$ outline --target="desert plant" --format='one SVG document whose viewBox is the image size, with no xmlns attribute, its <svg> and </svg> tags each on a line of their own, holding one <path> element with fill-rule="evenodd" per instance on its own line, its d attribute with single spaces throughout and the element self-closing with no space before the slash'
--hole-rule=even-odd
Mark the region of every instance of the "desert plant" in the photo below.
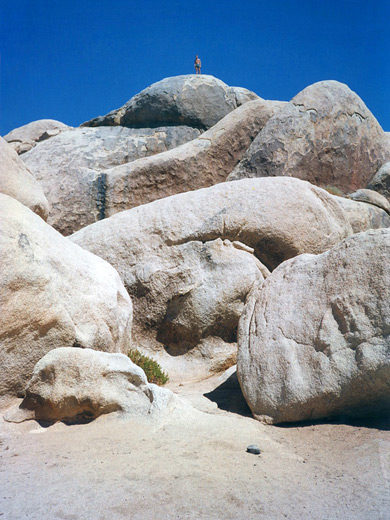
<svg viewBox="0 0 390 520">
<path fill-rule="evenodd" d="M 162 369 L 158 362 L 147 356 L 142 354 L 139 350 L 134 349 L 129 351 L 128 356 L 131 360 L 134 363 L 144 370 L 146 376 L 149 383 L 154 383 L 161 386 L 168 382 L 169 378 L 168 376 Z"/>
<path fill-rule="evenodd" d="M 342 190 L 335 186 L 328 185 L 323 188 L 324 189 L 329 193 L 336 196 L 342 197 L 344 196 L 344 192 L 343 194 Z"/>
</svg>

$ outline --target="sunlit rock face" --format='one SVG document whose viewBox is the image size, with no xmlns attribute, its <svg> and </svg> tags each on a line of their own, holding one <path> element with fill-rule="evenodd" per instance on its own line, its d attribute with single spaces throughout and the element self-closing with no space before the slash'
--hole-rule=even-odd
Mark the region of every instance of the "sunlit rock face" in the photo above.
<svg viewBox="0 0 390 520">
<path fill-rule="evenodd" d="M 0 358 L 0 397 L 22 395 L 36 362 L 49 351 L 61 347 L 76 347 L 89 348 L 111 352 L 127 352 L 130 347 L 130 338 L 132 322 L 132 303 L 115 269 L 105 261 L 79 247 L 64 237 L 26 207 L 10 197 L 0 194 Z"/>
<path fill-rule="evenodd" d="M 276 114 L 271 118 L 256 138 L 241 161 L 230 175 L 228 180 L 233 180 L 248 177 L 277 176 L 291 176 L 300 178 L 322 187 L 328 186 L 340 188 L 345 194 L 364 187 L 382 164 L 390 159 L 390 149 L 388 137 L 361 99 L 345 85 L 336 81 L 323 81 L 309 86 L 298 94 Z"/>
<path fill-rule="evenodd" d="M 388 259 L 390 252 L 390 229 L 362 232 L 348 238 L 328 251 L 318 255 L 301 255 L 280 265 L 261 286 L 254 288 L 249 297 L 239 325 L 238 377 L 245 397 L 255 417 L 269 423 L 293 422 L 323 418 L 336 415 L 355 416 L 382 414 L 390 409 L 390 343 L 389 339 L 390 321 L 390 269 Z"/>
</svg>

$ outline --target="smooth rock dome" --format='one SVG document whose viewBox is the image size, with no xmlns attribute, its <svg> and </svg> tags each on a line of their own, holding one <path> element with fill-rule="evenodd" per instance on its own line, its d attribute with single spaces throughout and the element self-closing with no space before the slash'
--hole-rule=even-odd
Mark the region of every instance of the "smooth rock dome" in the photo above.
<svg viewBox="0 0 390 520">
<path fill-rule="evenodd" d="M 131 127 L 150 127 L 170 125 L 185 125 L 204 129 L 208 129 L 230 112 L 247 101 L 257 99 L 257 95 L 250 91 L 242 88 L 230 87 L 220 80 L 210 75 L 182 75 L 166 78 L 149 86 L 133 97 L 122 107 L 109 113 L 105 116 L 96 118 L 83 124 L 86 126 L 114 126 L 119 125 Z"/>
</svg>

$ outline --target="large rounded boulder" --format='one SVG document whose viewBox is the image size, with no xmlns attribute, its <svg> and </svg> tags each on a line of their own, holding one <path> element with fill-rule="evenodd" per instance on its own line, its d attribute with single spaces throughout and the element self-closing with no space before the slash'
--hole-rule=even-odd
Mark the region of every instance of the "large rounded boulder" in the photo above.
<svg viewBox="0 0 390 520">
<path fill-rule="evenodd" d="M 362 188 L 350 194 L 348 194 L 348 198 L 352 200 L 363 202 L 370 204 L 377 207 L 381 209 L 390 215 L 390 203 L 383 195 L 376 191 L 370 189 L 366 189 Z"/>
<path fill-rule="evenodd" d="M 30 150 L 37 144 L 71 128 L 62 122 L 50 119 L 41 119 L 16 128 L 3 137 L 15 150 L 18 154 L 22 154 Z"/>
<path fill-rule="evenodd" d="M 41 217 L 46 220 L 49 213 L 49 204 L 39 183 L 34 177 L 30 171 L 19 157 L 16 152 L 4 139 L 0 137 L 0 192 L 14 198 L 29 208 Z"/>
<path fill-rule="evenodd" d="M 118 125 L 132 127 L 150 127 L 172 125 L 185 125 L 203 129 L 208 129 L 233 110 L 248 100 L 257 98 L 256 94 L 246 90 L 230 87 L 220 80 L 210 75 L 182 75 L 164 79 L 151 85 L 132 98 L 121 108 L 111 112 L 105 116 L 96 118 L 85 123 L 84 126 L 113 126 Z"/>
<path fill-rule="evenodd" d="M 293 176 L 323 187 L 328 186 L 337 187 L 346 193 L 365 187 L 383 163 L 390 159 L 390 150 L 387 137 L 374 117 L 360 98 L 345 85 L 336 81 L 322 81 L 306 88 L 295 97 L 271 118 L 256 138 L 241 161 L 230 175 L 229 181 L 247 177 L 278 176 Z"/>
<path fill-rule="evenodd" d="M 390 252 L 390 230 L 369 230 L 348 238 L 330 250 L 319 255 L 301 255 L 280 265 L 263 284 L 253 289 L 248 299 L 239 327 L 238 377 L 245 397 L 255 417 L 270 423 L 291 422 L 318 419 L 336 415 L 353 416 L 382 413 L 390 408 L 390 268 L 388 260 Z"/>
<path fill-rule="evenodd" d="M 353 200 L 349 198 L 334 196 L 334 200 L 339 204 L 350 223 L 353 231 L 355 233 L 363 232 L 371 229 L 390 228 L 390 215 L 383 207 L 359 200 Z"/>
<path fill-rule="evenodd" d="M 12 423 L 30 419 L 52 422 L 61 421 L 72 423 L 90 421 L 102 415 L 115 412 L 138 417 L 146 417 L 166 407 L 173 395 L 170 391 L 148 384 L 144 371 L 123 354 L 100 352 L 90 349 L 77 349 L 64 347 L 52 350 L 37 362 L 27 386 L 25 398 L 17 409 L 11 409 L 4 418 Z"/>
<path fill-rule="evenodd" d="M 0 195 L 0 308 L 0 364 L 2 368 L 0 376 L 0 396 L 22 394 L 36 362 L 49 351 L 61 347 L 79 347 L 112 352 L 127 352 L 129 348 L 132 319 L 132 306 L 130 298 L 114 268 L 103 260 L 84 250 L 62 236 L 26 207 L 6 195 Z"/>
</svg>

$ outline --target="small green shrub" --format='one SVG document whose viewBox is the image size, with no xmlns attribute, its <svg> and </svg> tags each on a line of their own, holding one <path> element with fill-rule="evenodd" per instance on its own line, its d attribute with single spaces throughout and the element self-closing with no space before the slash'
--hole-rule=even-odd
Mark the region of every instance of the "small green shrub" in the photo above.
<svg viewBox="0 0 390 520">
<path fill-rule="evenodd" d="M 322 188 L 324 189 L 329 193 L 336 196 L 343 197 L 344 195 L 344 193 L 342 191 L 342 190 L 335 186 L 331 186 L 329 185 Z"/>
<path fill-rule="evenodd" d="M 169 378 L 168 376 L 162 369 L 158 362 L 149 357 L 144 355 L 140 352 L 135 349 L 128 352 L 128 356 L 131 360 L 134 363 L 144 370 L 146 376 L 149 383 L 153 383 L 161 386 L 168 382 Z"/>
</svg>

